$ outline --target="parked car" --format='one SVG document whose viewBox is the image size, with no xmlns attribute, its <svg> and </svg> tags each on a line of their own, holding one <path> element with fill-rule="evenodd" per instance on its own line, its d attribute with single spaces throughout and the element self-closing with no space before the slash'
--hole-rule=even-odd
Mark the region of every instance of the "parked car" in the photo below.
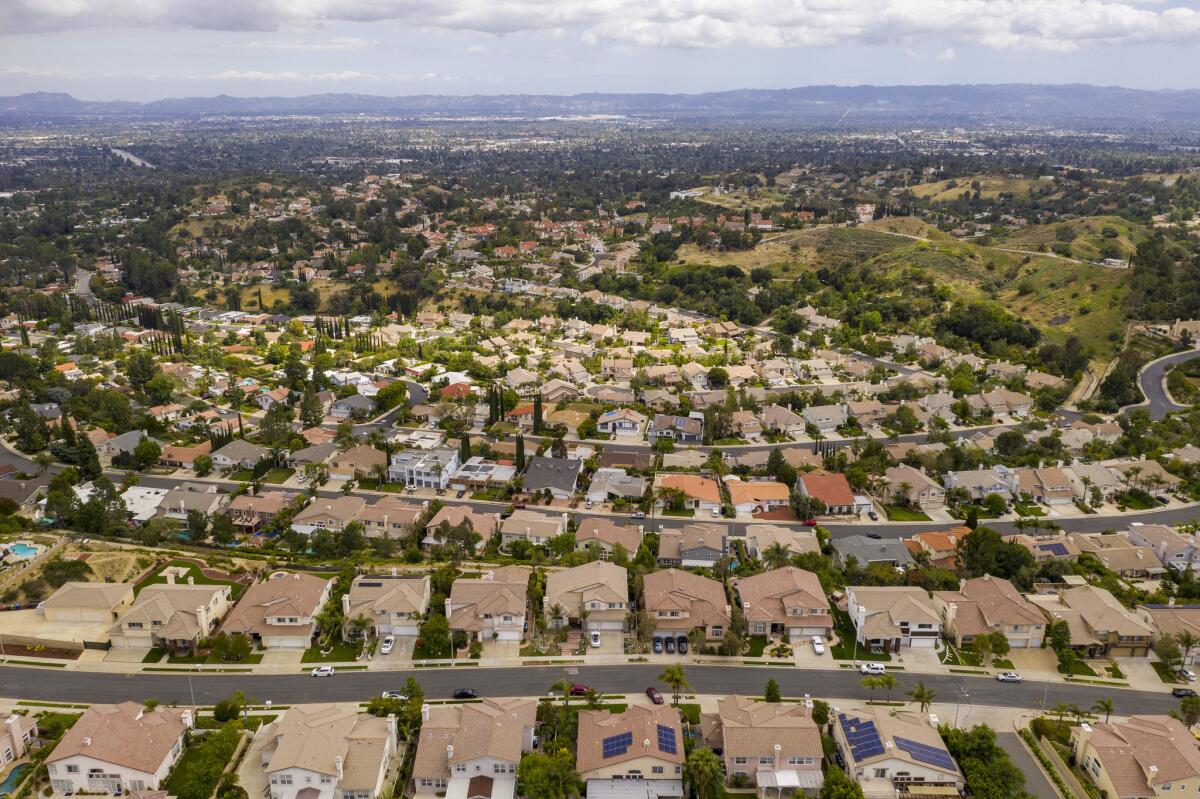
<svg viewBox="0 0 1200 799">
<path fill-rule="evenodd" d="M 597 631 L 592 631 L 590 634 L 590 644 L 592 648 L 599 648 L 601 645 L 601 634 Z"/>
<path fill-rule="evenodd" d="M 639 510 L 634 512 L 633 518 L 638 519 L 643 519 L 647 517 L 644 511 Z"/>
<path fill-rule="evenodd" d="M 392 652 L 395 642 L 395 638 L 393 636 L 389 635 L 382 640 L 380 647 L 380 654 L 387 655 Z"/>
<path fill-rule="evenodd" d="M 818 635 L 814 635 L 811 639 L 814 654 L 821 655 L 825 653 L 825 648 L 822 636 Z"/>
<path fill-rule="evenodd" d="M 585 508 L 589 510 L 593 508 L 593 502 L 594 501 L 589 499 L 585 501 Z"/>
<path fill-rule="evenodd" d="M 1166 496 L 1160 495 L 1155 497 L 1156 501 L 1160 504 L 1164 506 L 1168 506 L 1170 499 Z"/>
<path fill-rule="evenodd" d="M 453 698 L 458 699 L 472 699 L 480 697 L 478 693 L 475 689 L 465 688 L 457 688 L 453 693 Z"/>
<path fill-rule="evenodd" d="M 335 671 L 334 667 L 330 666 L 320 666 L 313 669 L 311 672 L 311 677 L 330 677 L 334 675 Z"/>
<path fill-rule="evenodd" d="M 1002 672 L 996 675 L 996 679 L 1001 682 L 1017 683 L 1021 683 L 1023 679 L 1020 674 L 1012 671 L 1005 671 L 1007 672 Z"/>
<path fill-rule="evenodd" d="M 1172 690 L 1172 695 L 1177 698 L 1193 697 L 1198 695 L 1194 689 L 1188 688 L 1176 688 Z"/>
<path fill-rule="evenodd" d="M 572 696 L 586 696 L 590 690 L 590 686 L 583 684 L 576 683 L 571 686 L 569 693 Z"/>
<path fill-rule="evenodd" d="M 398 691 L 390 691 L 386 690 L 382 692 L 381 697 L 385 699 L 390 699 L 404 701 L 408 699 L 408 696 L 402 692 Z"/>
<path fill-rule="evenodd" d="M 515 509 L 526 509 L 526 503 L 522 502 L 516 502 L 511 506 Z"/>
<path fill-rule="evenodd" d="M 664 640 L 664 644 L 665 652 L 672 655 L 675 651 L 675 640 L 673 637 L 669 637 Z"/>
<path fill-rule="evenodd" d="M 880 663 L 862 663 L 859 668 L 861 674 L 868 675 L 876 675 L 876 676 L 885 674 L 886 670 L 884 665 Z"/>
<path fill-rule="evenodd" d="M 878 514 L 874 510 L 870 510 L 867 514 L 869 519 L 872 521 L 878 521 Z"/>
<path fill-rule="evenodd" d="M 656 654 L 661 654 L 663 650 L 662 638 L 655 638 L 653 641 L 653 652 Z"/>
<path fill-rule="evenodd" d="M 711 509 L 711 516 L 718 519 L 721 515 L 721 510 L 718 506 Z"/>
<path fill-rule="evenodd" d="M 1197 678 L 1196 673 L 1191 669 L 1187 667 L 1180 667 L 1178 671 L 1178 676 L 1190 682 L 1195 682 Z"/>
<path fill-rule="evenodd" d="M 466 490 L 465 489 L 461 489 L 456 492 L 456 495 L 455 495 L 457 499 L 461 499 L 465 496 L 466 492 Z"/>
<path fill-rule="evenodd" d="M 866 537 L 870 539 L 877 540 L 881 540 L 882 536 L 877 533 L 865 533 Z"/>
<path fill-rule="evenodd" d="M 817 525 L 817 521 L 811 518 L 809 519 L 805 519 L 803 522 L 804 525 L 810 527 L 814 527 Z"/>
<path fill-rule="evenodd" d="M 645 692 L 654 705 L 660 705 L 664 704 L 664 698 L 660 692 L 654 687 L 648 687 Z"/>
<path fill-rule="evenodd" d="M 688 650 L 688 641 L 686 636 L 677 636 L 677 649 L 679 654 L 686 654 Z"/>
</svg>

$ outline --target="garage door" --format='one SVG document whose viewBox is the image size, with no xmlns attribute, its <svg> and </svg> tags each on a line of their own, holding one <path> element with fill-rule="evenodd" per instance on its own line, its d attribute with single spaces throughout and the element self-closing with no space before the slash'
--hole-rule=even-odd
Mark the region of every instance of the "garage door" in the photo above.
<svg viewBox="0 0 1200 799">
<path fill-rule="evenodd" d="M 511 641 L 516 641 L 521 639 L 521 633 L 517 631 L 501 631 L 498 635 L 498 640 Z"/>
</svg>

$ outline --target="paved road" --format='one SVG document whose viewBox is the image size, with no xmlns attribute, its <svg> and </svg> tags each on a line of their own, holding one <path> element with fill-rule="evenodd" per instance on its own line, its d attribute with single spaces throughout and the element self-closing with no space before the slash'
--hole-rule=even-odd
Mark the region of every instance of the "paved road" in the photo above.
<svg viewBox="0 0 1200 799">
<path fill-rule="evenodd" d="M 73 293 L 80 298 L 88 301 L 94 297 L 89 284 L 92 273 L 75 266 L 74 278 L 75 282 Z"/>
<path fill-rule="evenodd" d="M 1139 386 L 1146 399 L 1143 403 L 1126 407 L 1126 411 L 1141 407 L 1147 407 L 1153 420 L 1161 420 L 1170 412 L 1184 410 L 1191 406 L 1180 405 L 1174 402 L 1166 390 L 1165 383 L 1166 375 L 1170 368 L 1200 356 L 1200 349 L 1171 354 L 1155 360 L 1146 365 L 1139 374 Z"/>
<path fill-rule="evenodd" d="M 385 690 L 400 689 L 408 676 L 416 678 L 429 698 L 448 698 L 456 687 L 471 687 L 490 697 L 545 695 L 554 682 L 564 677 L 608 693 L 638 693 L 657 683 L 663 664 L 624 664 L 603 666 L 558 666 L 503 668 L 416 669 L 409 671 L 343 671 L 330 678 L 313 678 L 307 675 L 195 674 L 120 674 L 0 666 L 0 696 L 79 703 L 140 701 L 153 697 L 163 702 L 191 702 L 212 703 L 239 689 L 257 700 L 284 703 L 367 700 Z M 938 702 L 954 702 L 966 690 L 965 704 L 1033 708 L 1064 702 L 1087 708 L 1099 698 L 1112 698 L 1118 715 L 1133 713 L 1164 713 L 1179 706 L 1167 691 L 1147 692 L 1089 686 L 1029 682 L 1018 685 L 1000 683 L 990 678 L 955 675 L 906 675 L 896 672 L 900 684 L 893 695 L 899 698 L 919 679 L 938 694 Z M 774 677 L 784 695 L 869 699 L 856 670 L 822 670 L 685 664 L 684 670 L 693 692 L 704 694 L 741 693 L 760 696 L 767 680 Z"/>
<path fill-rule="evenodd" d="M 1025 747 L 1016 732 L 1008 732 L 998 731 L 997 738 L 997 743 L 1009 756 L 1012 761 L 1025 776 L 1026 782 L 1026 790 L 1038 799 L 1061 799 L 1057 790 Z"/>
</svg>

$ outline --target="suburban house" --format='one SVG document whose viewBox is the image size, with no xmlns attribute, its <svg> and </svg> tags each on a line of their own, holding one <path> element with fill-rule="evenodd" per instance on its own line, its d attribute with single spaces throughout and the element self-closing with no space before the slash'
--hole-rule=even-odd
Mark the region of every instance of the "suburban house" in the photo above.
<svg viewBox="0 0 1200 799">
<path fill-rule="evenodd" d="M 752 411 L 746 410 L 736 411 L 732 414 L 731 423 L 734 434 L 745 439 L 756 440 L 761 437 L 762 431 L 762 425 L 759 419 Z"/>
<path fill-rule="evenodd" d="M 636 554 L 642 538 L 642 531 L 635 526 L 617 524 L 604 517 L 585 517 L 580 521 L 575 533 L 575 551 L 586 551 L 593 545 L 599 547 L 601 559 L 608 560 L 619 545 L 630 558 Z"/>
<path fill-rule="evenodd" d="M 212 634 L 231 606 L 231 588 L 227 585 L 168 584 L 150 584 L 139 592 L 134 603 L 122 613 L 110 631 L 110 640 L 114 648 L 159 648 L 174 653 L 195 655 L 200 640 Z"/>
<path fill-rule="evenodd" d="M 789 703 L 767 702 L 741 695 L 730 695 L 718 700 L 716 713 L 701 713 L 701 737 L 708 747 L 721 753 L 727 782 L 739 781 L 757 788 L 759 798 L 768 799 L 770 789 L 776 789 L 776 797 L 789 788 L 795 795 L 817 792 L 823 783 L 821 731 L 811 717 L 811 703 Z"/>
<path fill-rule="evenodd" d="M 472 640 L 488 641 L 493 639 L 520 641 L 524 630 L 528 582 L 532 571 L 528 566 L 502 566 L 488 572 L 478 579 L 457 579 L 453 582 L 450 596 L 446 601 L 445 613 L 452 631 L 465 631 Z"/>
<path fill-rule="evenodd" d="M 355 418 L 364 418 L 375 412 L 377 404 L 375 400 L 360 393 L 355 393 L 343 398 L 338 399 L 331 404 L 328 415 L 340 420 Z"/>
<path fill-rule="evenodd" d="M 325 466 L 339 453 L 339 449 L 333 441 L 316 444 L 291 452 L 287 459 L 288 466 L 292 468 L 304 468 L 310 465 Z"/>
<path fill-rule="evenodd" d="M 662 492 L 681 491 L 684 498 L 683 504 L 685 509 L 710 512 L 722 506 L 720 487 L 714 479 L 689 474 L 657 473 L 654 478 L 653 487 L 655 494 L 656 507 L 663 507 L 671 504 L 661 496 Z"/>
<path fill-rule="evenodd" d="M 764 406 L 759 415 L 763 431 L 790 436 L 803 434 L 806 429 L 806 423 L 804 418 L 787 407 L 776 404 Z"/>
<path fill-rule="evenodd" d="M 277 491 L 267 491 L 257 495 L 243 494 L 234 498 L 226 508 L 226 512 L 237 527 L 247 528 L 247 532 L 252 532 L 271 520 L 294 499 L 294 495 Z"/>
<path fill-rule="evenodd" d="M 605 502 L 616 498 L 635 501 L 640 500 L 645 493 L 647 481 L 644 477 L 629 475 L 624 468 L 610 468 L 597 468 L 585 495 L 586 499 L 594 503 Z"/>
<path fill-rule="evenodd" d="M 1093 556 L 1104 566 L 1122 577 L 1146 577 L 1164 574 L 1166 570 L 1151 547 L 1135 545 L 1125 533 L 1095 534 L 1068 533 L 1067 538 L 1075 544 L 1081 553 L 1087 553 Z"/>
<path fill-rule="evenodd" d="M 428 522 L 422 544 L 427 546 L 445 543 L 443 532 L 447 527 L 469 526 L 480 538 L 475 549 L 482 549 L 495 531 L 499 520 L 498 514 L 474 511 L 469 505 L 455 505 L 441 507 Z"/>
<path fill-rule="evenodd" d="M 183 484 L 183 487 L 170 490 L 162 497 L 157 509 L 157 515 L 180 521 L 186 521 L 190 512 L 194 511 L 209 517 L 215 514 L 221 509 L 228 499 L 227 495 L 216 492 L 216 486 L 205 484 Z"/>
<path fill-rule="evenodd" d="M 576 770 L 587 783 L 587 797 L 629 797 L 630 781 L 636 786 L 636 796 L 648 799 L 683 799 L 685 795 L 682 778 L 682 768 L 685 755 L 679 711 L 667 705 L 631 705 L 623 713 L 615 714 L 607 710 L 584 710 L 579 712 L 576 742 Z"/>
<path fill-rule="evenodd" d="M 506 545 L 518 540 L 523 540 L 535 545 L 546 545 L 551 539 L 566 532 L 567 522 L 565 513 L 553 515 L 525 509 L 518 509 L 500 523 L 501 542 Z"/>
<path fill-rule="evenodd" d="M 184 748 L 187 734 L 194 722 L 193 710 L 163 707 L 147 710 L 142 703 L 125 702 L 120 704 L 99 704 L 88 707 L 69 730 L 65 732 L 46 761 L 47 774 L 56 795 L 91 793 L 121 795 L 127 792 L 159 791 Z"/>
<path fill-rule="evenodd" d="M 41 602 L 37 608 L 47 622 L 70 623 L 95 622 L 112 624 L 134 601 L 134 585 L 130 583 L 96 583 L 71 581 L 64 583 L 49 597 Z"/>
<path fill-rule="evenodd" d="M 801 473 L 796 484 L 797 491 L 802 495 L 819 500 L 824 504 L 826 515 L 846 515 L 855 513 L 855 499 L 849 483 L 843 474 L 818 469 L 811 472 Z"/>
<path fill-rule="evenodd" d="M 398 751 L 396 720 L 394 716 L 380 717 L 328 705 L 293 706 L 261 733 L 267 739 L 260 750 L 263 770 L 267 779 L 270 799 L 374 799 L 385 794 L 390 795 L 392 785 L 387 782 Z"/>
<path fill-rule="evenodd" d="M 23 758 L 28 751 L 37 736 L 38 730 L 37 718 L 13 713 L 5 717 L 0 725 L 0 769 L 16 760 Z"/>
<path fill-rule="evenodd" d="M 933 648 L 941 635 L 941 621 L 925 589 L 917 587 L 881 587 L 851 586 L 846 588 L 847 611 L 854 626 L 858 645 L 866 647 L 871 651 L 898 653 L 902 647 Z"/>
<path fill-rule="evenodd" d="M 1008 541 L 1022 545 L 1034 555 L 1035 562 L 1039 564 L 1052 559 L 1058 559 L 1076 561 L 1081 551 L 1071 536 L 1067 535 L 1040 536 L 1036 537 L 1024 534 L 1009 536 Z"/>
<path fill-rule="evenodd" d="M 887 469 L 884 474 L 885 484 L 883 499 L 888 503 L 902 505 L 910 505 L 925 511 L 940 509 L 945 506 L 945 490 L 936 482 L 926 475 L 924 471 L 912 467 L 906 464 L 902 464 Z"/>
<path fill-rule="evenodd" d="M 823 434 L 831 433 L 848 421 L 848 413 L 843 405 L 830 404 L 832 405 L 809 406 L 804 409 L 802 416 L 806 424 L 810 424 L 814 426 Z"/>
<path fill-rule="evenodd" d="M 547 625 L 553 629 L 558 629 L 577 622 L 585 631 L 622 630 L 629 606 L 628 589 L 628 575 L 626 569 L 603 560 L 597 560 L 575 567 L 552 572 L 546 577 L 545 595 L 543 605 Z"/>
<path fill-rule="evenodd" d="M 852 557 L 861 567 L 877 563 L 882 563 L 899 568 L 906 569 L 914 565 L 915 561 L 904 542 L 897 539 L 874 539 L 860 534 L 833 539 L 830 543 L 842 565 L 847 565 Z"/>
<path fill-rule="evenodd" d="M 723 525 L 707 523 L 691 523 L 677 529 L 664 529 L 659 534 L 658 563 L 663 566 L 710 567 L 725 553 L 725 535 L 727 528 Z"/>
<path fill-rule="evenodd" d="M 750 635 L 788 636 L 793 642 L 816 635 L 829 639 L 833 626 L 832 614 L 828 600 L 817 576 L 812 572 L 791 566 L 734 579 L 733 585 L 747 622 Z"/>
<path fill-rule="evenodd" d="M 673 637 L 687 640 L 688 633 L 697 628 L 702 629 L 706 640 L 717 640 L 723 637 L 730 624 L 731 612 L 722 582 L 677 569 L 668 569 L 645 574 L 643 592 L 646 609 L 655 619 L 654 637 L 659 640 Z"/>
<path fill-rule="evenodd" d="M 907 547 L 914 556 L 922 552 L 928 557 L 931 564 L 943 568 L 956 569 L 958 548 L 964 536 L 970 532 L 970 528 L 962 527 L 944 531 L 933 531 L 914 534 L 905 543 Z"/>
<path fill-rule="evenodd" d="M 949 753 L 935 725 L 919 714 L 887 708 L 865 707 L 841 711 L 835 708 L 831 717 L 834 739 L 849 776 L 858 781 L 866 799 L 893 799 L 897 796 L 957 796 L 965 789 L 965 781 L 961 771 Z"/>
<path fill-rule="evenodd" d="M 388 468 L 388 480 L 412 487 L 442 489 L 447 488 L 453 475 L 457 472 L 461 464 L 459 449 L 446 447 L 429 450 L 403 450 L 393 455 L 391 463 Z"/>
<path fill-rule="evenodd" d="M 670 439 L 680 443 L 701 444 L 703 439 L 703 416 L 696 413 L 690 416 L 681 416 L 662 414 L 655 414 L 647 432 L 647 438 L 651 440 L 662 438 Z"/>
<path fill-rule="evenodd" d="M 1176 636 L 1184 632 L 1200 638 L 1200 604 L 1176 604 L 1173 597 L 1168 604 L 1143 604 L 1136 607 L 1134 612 L 1154 630 L 1152 643 L 1165 636 Z M 1183 664 L 1195 663 L 1200 653 L 1200 648 L 1194 647 L 1189 651 L 1181 651 Z"/>
<path fill-rule="evenodd" d="M 328 471 L 331 480 L 349 480 L 366 478 L 377 479 L 387 474 L 388 461 L 385 453 L 369 445 L 360 445 L 335 455 L 329 460 Z"/>
<path fill-rule="evenodd" d="M 391 636 L 416 636 L 421 621 L 429 607 L 431 592 L 429 575 L 393 575 L 358 575 L 353 579 L 350 589 L 342 598 L 342 609 L 346 624 L 345 633 L 353 637 L 368 632 L 376 637 Z"/>
<path fill-rule="evenodd" d="M 615 437 L 627 437 L 640 438 L 642 430 L 647 421 L 647 417 L 635 410 L 622 407 L 602 413 L 596 420 L 596 427 L 599 432 L 609 434 Z"/>
<path fill-rule="evenodd" d="M 366 502 L 361 496 L 345 495 L 333 498 L 318 497 L 293 517 L 291 528 L 304 535 L 310 535 L 320 530 L 339 531 L 352 522 L 358 519 L 366 506 Z"/>
<path fill-rule="evenodd" d="M 195 460 L 202 455 L 211 455 L 212 441 L 206 441 L 196 446 L 183 446 L 167 444 L 162 447 L 159 461 L 160 465 L 186 469 L 193 469 Z"/>
<path fill-rule="evenodd" d="M 1182 571 L 1193 570 L 1200 566 L 1200 548 L 1194 535 L 1182 535 L 1170 526 L 1158 524 L 1148 524 L 1132 522 L 1126 532 L 1131 543 L 1138 546 L 1145 546 L 1151 548 L 1163 565 Z"/>
<path fill-rule="evenodd" d="M 1065 621 L 1070 631 L 1070 646 L 1087 658 L 1106 657 L 1147 657 L 1154 632 L 1152 626 L 1127 608 L 1107 590 L 1089 585 L 1064 589 L 1055 594 L 1030 595 L 1029 599 L 1040 608 L 1050 623 Z"/>
<path fill-rule="evenodd" d="M 485 699 L 480 703 L 445 705 L 424 705 L 412 776 L 416 797 L 452 796 L 467 799 L 510 799 L 515 795 L 517 767 L 523 754 L 533 751 L 538 701 L 533 699 Z"/>
<path fill-rule="evenodd" d="M 760 558 L 775 544 L 779 544 L 791 555 L 820 552 L 820 546 L 816 532 L 808 528 L 793 528 L 770 524 L 755 524 L 747 527 L 744 543 L 749 557 Z"/>
<path fill-rule="evenodd" d="M 998 494 L 1008 502 L 1016 498 L 1019 491 L 1018 479 L 1014 471 L 1002 465 L 997 465 L 989 469 L 958 471 L 947 472 L 942 482 L 946 489 L 961 488 L 968 492 L 969 499 L 975 502 L 981 502 L 990 494 Z"/>
<path fill-rule="evenodd" d="M 969 645 L 978 635 L 1003 632 L 1011 649 L 1035 649 L 1041 647 L 1045 631 L 1045 618 L 1041 611 L 1014 587 L 1009 580 L 986 575 L 982 577 L 961 581 L 958 591 L 934 591 L 933 606 L 941 618 L 946 637 L 958 646 Z"/>
<path fill-rule="evenodd" d="M 359 514 L 358 519 L 363 526 L 365 535 L 369 538 L 390 538 L 394 540 L 405 537 L 413 525 L 425 511 L 425 503 L 408 502 L 393 496 L 385 496 L 364 507 Z"/>
<path fill-rule="evenodd" d="M 254 467 L 259 461 L 270 456 L 271 452 L 267 449 L 241 439 L 235 439 L 214 452 L 211 456 L 215 467 L 219 469 L 249 469 Z"/>
<path fill-rule="evenodd" d="M 563 500 L 571 499 L 575 493 L 579 476 L 583 468 L 582 460 L 534 456 L 529 459 L 529 463 L 523 479 L 523 490 L 529 493 L 547 491 L 556 499 Z"/>
<path fill-rule="evenodd" d="M 1186 785 L 1200 783 L 1200 751 L 1190 730 L 1178 719 L 1165 715 L 1150 716 L 1133 716 L 1124 721 L 1093 722 L 1074 726 L 1071 731 L 1070 745 L 1074 760 L 1103 796 L 1113 799 L 1143 799 L 1188 791 Z"/>
<path fill-rule="evenodd" d="M 316 629 L 316 618 L 330 597 L 334 581 L 306 573 L 279 571 L 270 575 L 266 580 L 252 584 L 245 591 L 236 606 L 230 611 L 221 627 L 221 632 L 245 635 L 262 648 L 306 649 L 311 645 Z"/>
<path fill-rule="evenodd" d="M 1169 491 L 1177 487 L 1183 481 L 1179 477 L 1167 471 L 1157 460 L 1119 460 L 1115 461 L 1105 461 L 1101 464 L 1119 473 L 1127 484 L 1144 490 L 1153 496 L 1163 496 Z"/>
<path fill-rule="evenodd" d="M 1015 470 L 1020 493 L 1027 495 L 1037 502 L 1047 505 L 1061 505 L 1073 503 L 1075 495 L 1073 486 L 1063 469 L 1055 467 L 1021 468 Z"/>
<path fill-rule="evenodd" d="M 737 513 L 747 515 L 759 512 L 768 512 L 789 506 L 791 493 L 789 487 L 781 482 L 765 480 L 739 480 L 727 479 L 726 483 L 731 503 Z"/>
</svg>

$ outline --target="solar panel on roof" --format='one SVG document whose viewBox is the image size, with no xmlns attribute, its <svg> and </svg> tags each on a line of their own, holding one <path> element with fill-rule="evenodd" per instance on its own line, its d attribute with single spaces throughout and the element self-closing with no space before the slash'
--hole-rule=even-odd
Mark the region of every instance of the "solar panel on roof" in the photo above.
<svg viewBox="0 0 1200 799">
<path fill-rule="evenodd" d="M 608 758 L 624 754 L 632 744 L 632 732 L 626 732 L 604 738 L 602 742 L 603 750 L 603 757 Z"/>
<path fill-rule="evenodd" d="M 901 737 L 894 737 L 895 745 L 906 751 L 916 760 L 938 767 L 950 770 L 956 769 L 956 765 L 948 752 L 942 749 Z"/>
<path fill-rule="evenodd" d="M 1067 549 L 1063 543 L 1052 543 L 1039 545 L 1039 549 L 1050 553 L 1055 556 L 1064 557 L 1069 554 Z"/>
<path fill-rule="evenodd" d="M 845 714 L 839 714 L 839 722 L 849 746 L 852 759 L 857 762 L 884 753 L 884 748 L 882 741 L 873 721 L 863 721 L 854 717 L 850 717 Z"/>
<path fill-rule="evenodd" d="M 677 753 L 677 743 L 674 729 L 668 726 L 659 724 L 657 730 L 658 747 L 660 751 L 672 755 Z"/>
</svg>

